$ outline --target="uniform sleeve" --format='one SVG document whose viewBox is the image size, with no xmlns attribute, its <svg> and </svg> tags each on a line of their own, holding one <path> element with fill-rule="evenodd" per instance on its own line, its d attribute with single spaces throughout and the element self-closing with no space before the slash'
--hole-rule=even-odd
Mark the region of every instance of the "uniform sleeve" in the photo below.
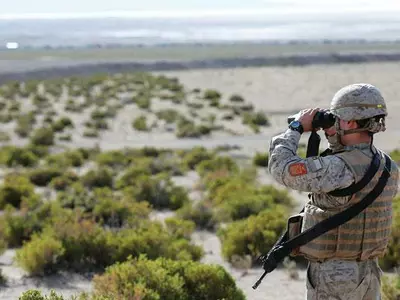
<svg viewBox="0 0 400 300">
<path fill-rule="evenodd" d="M 354 176 L 343 160 L 336 156 L 332 155 L 324 157 L 312 157 L 303 159 L 296 154 L 300 137 L 300 133 L 292 130 L 287 130 L 286 132 L 273 138 L 270 145 L 269 155 L 270 155 L 268 167 L 270 173 L 276 181 L 289 188 L 301 191 L 310 192 L 329 192 L 336 189 L 348 187 L 354 182 Z"/>
</svg>

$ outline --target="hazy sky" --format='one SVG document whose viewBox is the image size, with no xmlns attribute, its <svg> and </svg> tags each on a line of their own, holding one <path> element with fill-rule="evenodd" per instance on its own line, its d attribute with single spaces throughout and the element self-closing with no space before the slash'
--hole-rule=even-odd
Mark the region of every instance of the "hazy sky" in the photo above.
<svg viewBox="0 0 400 300">
<path fill-rule="evenodd" d="M 296 7 L 311 6 L 318 6 L 318 8 L 324 8 L 329 9 L 329 7 L 342 8 L 346 10 L 350 5 L 354 8 L 358 8 L 362 9 L 369 6 L 390 7 L 400 8 L 400 4 L 399 0 L 333 0 L 69 0 L 65 1 L 45 0 L 5 0 L 2 1 L 0 14 L 58 13 L 85 13 L 124 10 L 182 10 L 215 9 L 219 10 L 228 9 L 238 9 L 242 8 L 255 9 L 268 9 L 272 7 L 285 6 L 289 3 L 293 3 Z"/>
</svg>

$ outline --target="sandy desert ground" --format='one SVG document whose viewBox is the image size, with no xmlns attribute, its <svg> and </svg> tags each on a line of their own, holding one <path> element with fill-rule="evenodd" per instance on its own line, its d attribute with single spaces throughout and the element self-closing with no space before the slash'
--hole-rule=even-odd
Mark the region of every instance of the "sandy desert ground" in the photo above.
<svg viewBox="0 0 400 300">
<path fill-rule="evenodd" d="M 73 145 L 91 146 L 97 143 L 104 149 L 116 149 L 124 146 L 139 147 L 145 145 L 178 148 L 200 145 L 207 147 L 230 144 L 241 146 L 238 154 L 250 157 L 257 151 L 267 151 L 271 137 L 286 129 L 286 117 L 304 108 L 315 107 L 328 107 L 333 94 L 344 85 L 357 82 L 368 82 L 380 88 L 387 101 L 389 116 L 387 120 L 387 131 L 376 136 L 374 144 L 387 152 L 400 147 L 400 124 L 397 120 L 400 113 L 400 87 L 400 63 L 370 63 L 366 64 L 346 64 L 297 67 L 271 67 L 197 70 L 161 72 L 168 76 L 178 77 L 183 84 L 189 88 L 215 88 L 227 96 L 236 93 L 240 94 L 258 110 L 264 111 L 270 119 L 272 125 L 258 134 L 253 134 L 249 131 L 243 131 L 241 136 L 230 136 L 218 135 L 204 139 L 178 140 L 173 135 L 162 133 L 145 133 L 138 135 L 130 135 L 120 130 L 125 118 L 132 117 L 128 109 L 120 112 L 111 129 L 100 138 L 92 140 L 85 139 L 78 132 L 73 138 Z M 260 287 L 255 292 L 251 287 L 262 273 L 262 269 L 251 269 L 245 274 L 240 270 L 233 269 L 222 260 L 220 253 L 220 245 L 217 237 L 211 233 L 198 231 L 193 236 L 194 241 L 204 246 L 207 253 L 203 261 L 209 263 L 216 263 L 224 265 L 236 279 L 238 286 L 244 290 L 248 298 L 253 300 L 270 299 L 295 300 L 304 299 L 305 289 L 305 270 L 300 268 L 298 280 L 290 279 L 286 270 L 278 269 L 266 277 Z M 12 265 L 13 250 L 8 250 L 0 259 L 0 266 L 9 280 L 9 287 L 0 289 L 0 299 L 15 299 L 25 290 L 38 287 L 44 291 L 48 291 L 53 288 L 67 296 L 83 291 L 87 291 L 91 288 L 89 279 L 75 274 L 64 274 L 41 281 L 24 277 L 23 272 Z M 197 177 L 190 174 L 183 178 L 175 178 L 178 183 L 193 189 Z M 260 169 L 260 181 L 267 183 L 274 183 L 265 169 Z M 299 206 L 305 201 L 306 195 L 292 191 L 292 195 L 298 200 Z M 233 123 L 229 125 L 238 131 L 244 130 L 239 124 Z M 154 218 L 162 218 L 171 213 L 159 212 Z M 19 139 L 13 139 L 13 144 L 23 144 Z M 303 136 L 303 142 L 306 142 L 307 136 Z"/>
</svg>

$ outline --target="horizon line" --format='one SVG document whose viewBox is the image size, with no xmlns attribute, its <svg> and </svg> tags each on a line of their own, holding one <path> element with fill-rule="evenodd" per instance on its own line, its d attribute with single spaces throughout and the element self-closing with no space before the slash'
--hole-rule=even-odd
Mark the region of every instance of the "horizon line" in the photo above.
<svg viewBox="0 0 400 300">
<path fill-rule="evenodd" d="M 400 2 L 398 6 L 388 8 L 371 6 L 346 8 L 340 7 L 333 8 L 328 9 L 319 7 L 295 8 L 290 9 L 286 8 L 256 9 L 203 9 L 181 10 L 132 10 L 128 11 L 118 10 L 87 12 L 31 13 L 0 13 L 0 21 L 5 20 L 35 20 L 40 19 L 44 20 L 61 19 L 84 19 L 113 18 L 131 18 L 135 19 L 158 18 L 188 18 L 195 17 L 199 18 L 204 17 L 241 17 L 250 16 L 248 17 L 261 16 L 294 15 L 300 15 L 305 13 L 312 14 L 318 14 L 322 13 L 329 14 L 335 14 L 339 13 L 339 15 L 357 13 L 357 14 L 382 12 L 396 14 L 400 13 Z"/>
</svg>

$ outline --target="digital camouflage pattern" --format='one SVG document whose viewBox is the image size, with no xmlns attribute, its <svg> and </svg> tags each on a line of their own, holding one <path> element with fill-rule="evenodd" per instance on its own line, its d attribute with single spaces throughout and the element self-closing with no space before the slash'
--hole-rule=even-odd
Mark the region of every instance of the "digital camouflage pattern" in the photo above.
<svg viewBox="0 0 400 300">
<path fill-rule="evenodd" d="M 384 99 L 380 91 L 374 86 L 370 84 L 359 83 L 346 86 L 339 90 L 334 96 L 331 103 L 330 111 L 339 118 L 345 121 L 367 119 L 379 115 L 387 115 L 387 111 Z"/>
<path fill-rule="evenodd" d="M 321 263 L 313 262 L 309 263 L 307 271 L 306 285 L 307 289 L 306 296 L 306 300 L 380 300 L 380 284 L 382 272 L 376 259 L 359 262 L 353 261 L 331 260 Z"/>
<path fill-rule="evenodd" d="M 310 192 L 328 192 L 337 189 L 346 187 L 354 182 L 354 177 L 351 171 L 347 167 L 343 160 L 335 156 L 317 157 L 303 159 L 296 155 L 297 150 L 300 137 L 300 133 L 288 129 L 286 132 L 273 138 L 270 145 L 269 153 L 270 157 L 268 167 L 271 174 L 279 183 L 289 188 L 301 191 Z"/>
</svg>

